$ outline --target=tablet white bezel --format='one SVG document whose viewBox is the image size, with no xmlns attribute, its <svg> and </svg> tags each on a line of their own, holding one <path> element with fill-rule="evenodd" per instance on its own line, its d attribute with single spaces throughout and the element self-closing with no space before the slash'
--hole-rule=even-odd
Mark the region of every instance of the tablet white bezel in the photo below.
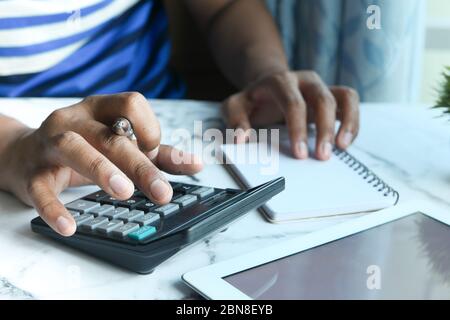
<svg viewBox="0 0 450 320">
<path fill-rule="evenodd" d="M 395 207 L 374 213 L 315 232 L 266 248 L 241 256 L 196 270 L 184 274 L 182 278 L 188 285 L 208 299 L 219 300 L 237 299 L 238 300 L 249 300 L 251 298 L 224 280 L 223 278 L 258 266 L 288 256 L 343 238 L 347 237 L 351 235 L 419 212 L 444 223 L 450 226 L 450 215 L 426 212 L 410 204 L 403 204 Z"/>
</svg>

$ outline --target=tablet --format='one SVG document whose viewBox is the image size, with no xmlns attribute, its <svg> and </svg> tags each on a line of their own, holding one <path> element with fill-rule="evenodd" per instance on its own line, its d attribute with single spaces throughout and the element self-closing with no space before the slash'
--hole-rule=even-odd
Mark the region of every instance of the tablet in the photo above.
<svg viewBox="0 0 450 320">
<path fill-rule="evenodd" d="M 191 287 L 205 297 L 211 299 L 450 299 L 450 212 L 436 213 L 421 211 L 405 205 L 400 206 L 353 220 L 239 257 L 184 274 L 182 278 Z"/>
</svg>

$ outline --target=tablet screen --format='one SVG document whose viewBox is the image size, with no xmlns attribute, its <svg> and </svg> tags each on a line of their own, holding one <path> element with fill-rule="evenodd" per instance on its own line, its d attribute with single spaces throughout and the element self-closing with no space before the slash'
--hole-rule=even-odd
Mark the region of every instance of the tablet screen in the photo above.
<svg viewBox="0 0 450 320">
<path fill-rule="evenodd" d="M 224 278 L 223 279 L 253 299 L 450 299 L 450 227 L 421 213 L 417 213 L 395 221 L 277 260 Z"/>
</svg>

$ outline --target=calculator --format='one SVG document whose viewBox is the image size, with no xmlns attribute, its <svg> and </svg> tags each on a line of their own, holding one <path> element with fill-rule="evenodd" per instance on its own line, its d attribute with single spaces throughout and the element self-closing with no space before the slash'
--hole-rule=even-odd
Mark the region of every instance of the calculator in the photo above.
<svg viewBox="0 0 450 320">
<path fill-rule="evenodd" d="M 173 189 L 173 197 L 170 203 L 163 205 L 156 205 L 140 191 L 136 189 L 132 197 L 124 201 L 119 201 L 101 190 L 64 205 L 77 222 L 77 232 L 72 237 L 64 237 L 55 232 L 39 217 L 31 220 L 31 227 L 34 232 L 53 238 L 60 242 L 121 267 L 143 274 L 151 273 L 158 265 L 186 247 L 215 232 L 223 230 L 229 224 L 249 211 L 262 205 L 285 188 L 285 179 L 281 177 L 249 190 L 222 189 L 183 183 L 170 182 Z"/>
</svg>

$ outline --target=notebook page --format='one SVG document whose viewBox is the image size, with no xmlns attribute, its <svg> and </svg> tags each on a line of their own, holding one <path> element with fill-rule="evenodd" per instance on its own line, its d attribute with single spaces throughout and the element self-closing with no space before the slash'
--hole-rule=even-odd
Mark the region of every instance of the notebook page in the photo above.
<svg viewBox="0 0 450 320">
<path fill-rule="evenodd" d="M 323 162 L 311 158 L 304 160 L 298 160 L 291 157 L 286 147 L 281 145 L 278 152 L 276 151 L 278 147 L 264 150 L 260 144 L 243 144 L 239 145 L 223 145 L 222 150 L 233 171 L 247 187 L 253 187 L 283 175 L 286 179 L 286 190 L 266 203 L 265 210 L 270 219 L 278 221 L 302 219 L 353 213 L 371 211 L 389 207 L 395 203 L 395 198 L 391 196 L 384 196 L 384 192 L 380 192 L 365 180 L 356 172 L 334 154 L 329 161 Z M 253 155 L 251 159 L 237 158 L 239 154 Z M 259 155 L 258 161 L 255 161 L 255 155 Z"/>
</svg>

